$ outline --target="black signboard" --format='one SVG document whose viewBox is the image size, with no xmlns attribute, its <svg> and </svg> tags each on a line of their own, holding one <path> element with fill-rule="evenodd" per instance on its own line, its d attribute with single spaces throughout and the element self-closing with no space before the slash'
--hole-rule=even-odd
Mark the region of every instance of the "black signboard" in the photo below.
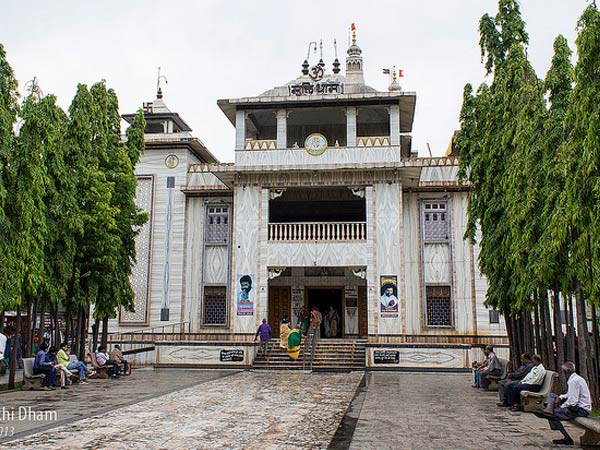
<svg viewBox="0 0 600 450">
<path fill-rule="evenodd" d="M 244 362 L 244 349 L 234 349 L 232 350 L 220 350 L 220 362 Z"/>
<path fill-rule="evenodd" d="M 374 350 L 373 355 L 374 360 L 374 364 L 399 364 L 399 351 Z"/>
</svg>

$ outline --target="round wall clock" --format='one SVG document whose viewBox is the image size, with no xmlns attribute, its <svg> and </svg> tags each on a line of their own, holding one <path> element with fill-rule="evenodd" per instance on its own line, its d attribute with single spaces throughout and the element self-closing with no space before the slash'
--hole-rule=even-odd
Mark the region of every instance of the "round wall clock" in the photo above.
<svg viewBox="0 0 600 450">
<path fill-rule="evenodd" d="M 317 156 L 321 155 L 326 151 L 328 144 L 326 137 L 320 133 L 311 133 L 306 139 L 304 145 L 306 152 L 313 156 Z"/>
<path fill-rule="evenodd" d="M 165 159 L 165 166 L 170 169 L 173 169 L 177 167 L 179 163 L 179 159 L 176 155 L 172 154 L 169 154 Z"/>
</svg>

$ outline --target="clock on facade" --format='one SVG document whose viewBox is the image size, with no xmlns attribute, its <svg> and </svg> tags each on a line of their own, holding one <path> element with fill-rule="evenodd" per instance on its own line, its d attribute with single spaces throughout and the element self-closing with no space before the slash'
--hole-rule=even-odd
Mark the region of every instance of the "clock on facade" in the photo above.
<svg viewBox="0 0 600 450">
<path fill-rule="evenodd" d="M 169 154 L 165 159 L 165 166 L 170 169 L 173 169 L 177 167 L 179 163 L 179 159 L 176 155 L 172 154 Z"/>
<path fill-rule="evenodd" d="M 317 156 L 321 155 L 326 151 L 328 144 L 326 137 L 320 133 L 311 133 L 306 139 L 304 145 L 306 152 L 313 156 Z"/>
</svg>

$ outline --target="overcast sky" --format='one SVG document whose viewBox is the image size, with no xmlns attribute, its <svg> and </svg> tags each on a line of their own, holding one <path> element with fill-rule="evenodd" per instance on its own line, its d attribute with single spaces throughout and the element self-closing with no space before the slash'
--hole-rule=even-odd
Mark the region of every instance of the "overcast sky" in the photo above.
<svg viewBox="0 0 600 450">
<path fill-rule="evenodd" d="M 399 81 L 404 90 L 418 93 L 413 134 L 413 150 L 426 157 L 428 142 L 434 155 L 443 155 L 458 121 L 463 87 L 467 81 L 477 85 L 484 80 L 478 45 L 477 21 L 486 12 L 495 14 L 498 0 L 470 0 L 314 1 L 293 2 L 281 0 L 133 1 L 30 0 L 26 2 L 3 0 L 0 39 L 22 89 L 25 82 L 37 76 L 43 93 L 55 93 L 62 108 L 68 108 L 78 83 L 91 84 L 102 79 L 118 93 L 121 113 L 130 113 L 155 97 L 158 65 L 169 82 L 163 87 L 165 103 L 190 125 L 195 135 L 223 162 L 233 161 L 234 128 L 216 105 L 217 99 L 257 95 L 273 87 L 282 85 L 299 75 L 309 42 L 323 39 L 325 61 L 329 72 L 333 58 L 333 39 L 337 38 L 339 59 L 344 63 L 350 23 L 356 23 L 359 45 L 363 51 L 366 84 L 385 91 L 390 80 L 382 74 L 382 68 L 394 65 L 404 70 L 405 77 Z M 522 11 L 530 37 L 529 57 L 539 77 L 544 77 L 551 60 L 553 39 L 560 33 L 565 35 L 574 50 L 576 21 L 589 1 L 583 0 L 521 0 Z"/>
</svg>

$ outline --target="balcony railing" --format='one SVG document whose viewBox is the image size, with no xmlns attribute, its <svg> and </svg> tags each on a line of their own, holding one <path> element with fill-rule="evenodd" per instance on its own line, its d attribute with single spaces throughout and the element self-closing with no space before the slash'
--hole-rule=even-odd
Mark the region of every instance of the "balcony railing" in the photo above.
<svg viewBox="0 0 600 450">
<path fill-rule="evenodd" d="M 366 222 L 303 222 L 301 223 L 270 223 L 268 226 L 268 237 L 269 241 L 283 242 L 314 241 L 365 241 L 367 237 L 366 234 Z"/>
</svg>

